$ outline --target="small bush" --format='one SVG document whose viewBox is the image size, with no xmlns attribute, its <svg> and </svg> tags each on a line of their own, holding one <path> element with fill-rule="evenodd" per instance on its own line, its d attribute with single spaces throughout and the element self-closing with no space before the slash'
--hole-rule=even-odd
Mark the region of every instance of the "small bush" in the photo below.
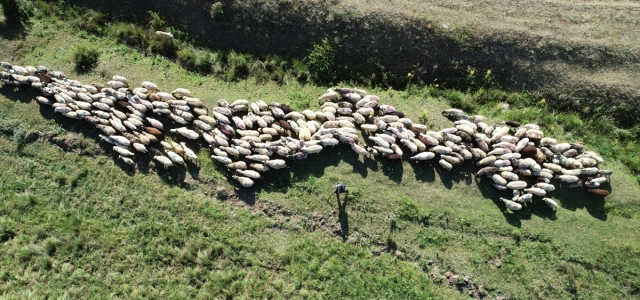
<svg viewBox="0 0 640 300">
<path fill-rule="evenodd" d="M 91 69 L 95 67 L 98 61 L 100 54 L 99 50 L 93 46 L 86 44 L 80 44 L 74 48 L 73 53 L 73 60 L 76 65 L 76 69 L 82 71 L 86 71 Z"/>
<path fill-rule="evenodd" d="M 247 55 L 235 52 L 231 52 L 228 57 L 228 62 L 231 68 L 228 74 L 229 79 L 236 80 L 241 78 L 245 78 L 248 74 L 249 68 L 248 69 L 249 64 L 249 60 Z"/>
<path fill-rule="evenodd" d="M 216 2 L 211 5 L 210 14 L 211 17 L 214 21 L 218 21 L 223 15 L 223 4 L 220 2 Z"/>
<path fill-rule="evenodd" d="M 321 82 L 331 82 L 335 77 L 334 63 L 335 57 L 335 50 L 329 43 L 327 39 L 323 39 L 321 44 L 314 44 L 308 55 L 304 59 L 310 73 L 314 80 Z"/>
</svg>

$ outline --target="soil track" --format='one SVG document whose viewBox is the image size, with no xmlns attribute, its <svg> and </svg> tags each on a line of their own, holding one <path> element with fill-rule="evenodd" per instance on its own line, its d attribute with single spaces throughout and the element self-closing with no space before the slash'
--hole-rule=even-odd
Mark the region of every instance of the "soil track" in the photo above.
<svg viewBox="0 0 640 300">
<path fill-rule="evenodd" d="M 287 57 L 304 57 L 313 45 L 326 37 L 337 51 L 335 62 L 344 78 L 370 76 L 403 77 L 410 71 L 426 82 L 439 81 L 458 88 L 466 88 L 465 77 L 471 69 L 483 72 L 490 69 L 502 87 L 512 90 L 531 90 L 541 92 L 550 104 L 562 109 L 582 112 L 586 106 L 613 118 L 622 126 L 636 125 L 640 108 L 640 50 L 637 46 L 640 24 L 640 4 L 632 1 L 567 3 L 530 1 L 506 1 L 469 3 L 449 0 L 437 2 L 400 0 L 386 1 L 379 0 L 357 1 L 345 0 L 323 1 L 282 1 L 266 0 L 222 1 L 224 13 L 216 22 L 210 16 L 211 1 L 181 0 L 177 1 L 131 0 L 70 0 L 69 2 L 93 8 L 114 16 L 146 23 L 150 10 L 158 12 L 172 24 L 183 28 L 202 45 L 216 49 L 231 49 L 256 55 L 277 54 Z"/>
</svg>

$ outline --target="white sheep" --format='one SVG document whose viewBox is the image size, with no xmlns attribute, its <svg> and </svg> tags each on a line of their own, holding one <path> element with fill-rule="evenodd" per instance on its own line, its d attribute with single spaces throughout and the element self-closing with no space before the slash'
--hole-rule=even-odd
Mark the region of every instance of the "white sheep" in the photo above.
<svg viewBox="0 0 640 300">
<path fill-rule="evenodd" d="M 161 37 L 172 39 L 175 37 L 169 32 L 160 31 L 156 31 L 155 34 Z"/>
<path fill-rule="evenodd" d="M 230 158 L 223 156 L 215 155 L 213 155 L 210 157 L 226 165 L 233 163 L 233 162 Z"/>
<path fill-rule="evenodd" d="M 242 175 L 252 179 L 260 179 L 261 177 L 260 173 L 257 172 L 252 170 L 236 170 L 236 172 Z"/>
<path fill-rule="evenodd" d="M 440 159 L 442 160 L 439 160 L 439 164 L 444 168 L 450 171 L 451 170 L 453 169 L 453 165 L 444 159 Z"/>
<path fill-rule="evenodd" d="M 555 211 L 558 205 L 554 200 L 546 197 L 541 199 L 550 207 Z"/>
<path fill-rule="evenodd" d="M 130 165 L 135 166 L 135 162 L 130 158 L 125 156 L 119 155 L 118 158 L 120 159 L 125 163 Z"/>
<path fill-rule="evenodd" d="M 545 196 L 547 191 L 541 188 L 533 187 L 532 188 L 524 189 L 525 192 L 531 193 L 537 196 Z"/>
<path fill-rule="evenodd" d="M 173 166 L 173 162 L 168 158 L 164 156 L 154 156 L 154 159 L 162 164 L 165 168 L 171 166 Z"/>
<path fill-rule="evenodd" d="M 543 189 L 546 191 L 550 192 L 555 190 L 555 186 L 551 184 L 540 182 L 536 184 L 535 187 Z"/>
<path fill-rule="evenodd" d="M 513 211 L 521 210 L 522 209 L 522 205 L 513 201 L 506 199 L 501 197 L 500 200 L 502 200 L 509 209 Z"/>
<path fill-rule="evenodd" d="M 277 159 L 275 160 L 269 160 L 265 162 L 264 163 L 269 167 L 273 169 L 278 169 L 287 168 L 285 160 Z"/>
<path fill-rule="evenodd" d="M 247 163 L 243 161 L 237 161 L 226 165 L 227 168 L 230 169 L 247 169 Z"/>
<path fill-rule="evenodd" d="M 176 133 L 177 133 L 189 139 L 194 140 L 199 138 L 200 136 L 198 133 L 185 127 L 179 127 L 181 128 L 172 129 L 169 131 Z"/>
<path fill-rule="evenodd" d="M 251 179 L 247 177 L 241 176 L 235 176 L 235 174 L 232 178 L 237 181 L 244 187 L 250 187 L 254 185 L 254 181 Z"/>
</svg>

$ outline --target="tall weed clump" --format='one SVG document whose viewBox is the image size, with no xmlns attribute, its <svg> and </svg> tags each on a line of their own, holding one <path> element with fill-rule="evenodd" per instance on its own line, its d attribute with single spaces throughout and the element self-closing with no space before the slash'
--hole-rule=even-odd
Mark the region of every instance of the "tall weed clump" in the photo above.
<svg viewBox="0 0 640 300">
<path fill-rule="evenodd" d="M 133 24 L 120 22 L 115 24 L 111 26 L 111 32 L 120 42 L 132 47 L 140 49 L 146 49 L 149 44 L 149 40 L 148 36 L 144 30 L 138 27 Z"/>
</svg>

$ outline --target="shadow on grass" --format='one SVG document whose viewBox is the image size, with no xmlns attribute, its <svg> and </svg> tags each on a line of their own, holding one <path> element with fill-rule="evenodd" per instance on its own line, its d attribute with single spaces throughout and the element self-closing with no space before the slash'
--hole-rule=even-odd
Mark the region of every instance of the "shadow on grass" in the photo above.
<svg viewBox="0 0 640 300">
<path fill-rule="evenodd" d="M 14 21 L 7 19 L 4 23 L 0 23 L 0 37 L 4 39 L 11 40 L 20 40 L 24 38 L 26 34 L 26 28 L 24 24 L 18 21 Z"/>
</svg>

